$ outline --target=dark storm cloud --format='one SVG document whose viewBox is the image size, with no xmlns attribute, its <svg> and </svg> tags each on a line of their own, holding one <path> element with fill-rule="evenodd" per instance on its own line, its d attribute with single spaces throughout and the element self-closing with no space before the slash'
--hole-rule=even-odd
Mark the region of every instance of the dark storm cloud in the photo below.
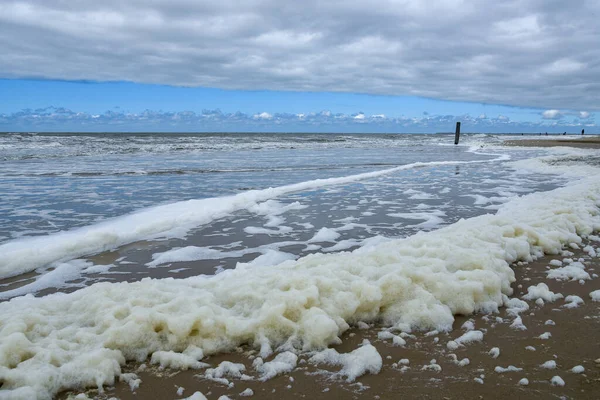
<svg viewBox="0 0 600 400">
<path fill-rule="evenodd" d="M 233 89 L 261 89 L 307 91 L 335 91 L 399 95 L 415 95 L 436 98 L 577 111 L 600 110 L 600 3 L 596 0 L 511 0 L 501 1 L 421 0 L 323 1 L 235 0 L 203 1 L 181 0 L 79 1 L 75 2 L 54 0 L 15 1 L 5 0 L 0 4 L 0 77 L 15 78 L 83 79 L 105 81 L 116 80 L 189 86 L 203 86 Z"/>
</svg>

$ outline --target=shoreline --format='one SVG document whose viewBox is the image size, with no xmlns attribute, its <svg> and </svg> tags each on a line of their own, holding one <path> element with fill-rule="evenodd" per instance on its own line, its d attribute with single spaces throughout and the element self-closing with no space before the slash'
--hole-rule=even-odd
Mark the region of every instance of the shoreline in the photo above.
<svg viewBox="0 0 600 400">
<path fill-rule="evenodd" d="M 416 333 L 399 337 L 406 341 L 406 345 L 394 346 L 391 340 L 401 333 L 394 331 L 392 337 L 383 338 L 381 334 L 383 326 L 375 325 L 363 330 L 354 328 L 339 336 L 344 339 L 340 345 L 331 347 L 343 355 L 356 351 L 365 339 L 370 341 L 379 357 L 383 357 L 383 368 L 381 372 L 373 375 L 368 374 L 358 378 L 357 382 L 351 383 L 346 383 L 338 376 L 331 375 L 339 370 L 339 367 L 328 367 L 324 365 L 315 366 L 308 362 L 309 356 L 305 354 L 301 355 L 299 365 L 291 372 L 265 382 L 259 381 L 257 372 L 253 366 L 253 359 L 256 355 L 245 344 L 247 339 L 243 338 L 237 342 L 241 347 L 233 354 L 224 354 L 202 358 L 202 362 L 207 362 L 213 368 L 217 367 L 223 361 L 241 362 L 245 367 L 245 373 L 255 378 L 249 381 L 240 378 L 228 379 L 228 385 L 223 385 L 223 381 L 217 382 L 196 376 L 204 373 L 204 369 L 185 372 L 174 370 L 146 367 L 146 370 L 138 370 L 139 365 L 128 363 L 123 368 L 127 382 L 118 384 L 115 389 L 108 388 L 106 394 L 92 397 L 100 399 L 106 399 L 114 395 L 122 399 L 133 398 L 174 398 L 180 394 L 180 388 L 186 388 L 178 398 L 191 396 L 196 390 L 205 393 L 210 399 L 219 397 L 221 393 L 233 398 L 239 397 L 244 390 L 251 389 L 256 398 L 271 398 L 280 397 L 283 390 L 285 397 L 335 398 L 361 398 L 365 396 L 379 398 L 397 398 L 397 391 L 406 391 L 420 398 L 438 398 L 440 393 L 453 395 L 460 394 L 460 398 L 465 398 L 464 394 L 473 392 L 472 386 L 482 385 L 484 391 L 492 396 L 498 393 L 498 387 L 506 383 L 506 392 L 501 392 L 505 396 L 519 394 L 523 388 L 517 386 L 517 390 L 513 386 L 514 382 L 505 380 L 515 374 L 503 374 L 493 371 L 497 367 L 507 367 L 511 364 L 521 368 L 515 361 L 503 359 L 501 364 L 492 358 L 492 361 L 487 360 L 489 349 L 497 347 L 501 348 L 510 347 L 511 351 L 501 351 L 504 356 L 512 354 L 518 362 L 526 361 L 529 354 L 524 351 L 525 346 L 516 351 L 514 344 L 520 338 L 509 325 L 516 320 L 515 316 L 508 315 L 507 310 L 501 310 L 500 315 L 503 320 L 499 322 L 494 318 L 487 318 L 481 315 L 475 315 L 470 318 L 464 317 L 457 317 L 453 326 L 451 315 L 445 320 L 449 322 L 443 325 L 428 325 L 432 326 L 440 326 L 448 330 L 452 324 L 452 331 L 448 333 Z M 576 282 L 569 286 L 560 286 L 560 292 L 566 296 L 576 294 L 585 300 L 584 304 L 574 309 L 569 309 L 567 317 L 562 321 L 559 317 L 553 318 L 559 326 L 566 326 L 559 331 L 571 335 L 574 331 L 579 342 L 583 337 L 583 343 L 595 343 L 595 337 L 588 332 L 598 332 L 597 325 L 582 324 L 581 320 L 588 319 L 598 320 L 597 309 L 592 302 L 590 309 L 589 291 L 599 290 L 595 281 L 582 285 Z M 182 315 L 193 319 L 198 316 L 184 314 L 187 308 L 194 308 L 194 304 L 204 304 L 193 290 L 182 290 L 194 288 L 174 285 L 157 288 L 152 288 L 144 281 L 132 285 L 127 289 L 135 289 L 142 286 L 150 290 L 143 292 L 123 292 L 126 300 L 128 295 L 133 301 L 132 312 L 138 309 L 135 303 L 147 297 L 151 305 L 157 300 L 156 307 L 160 308 L 177 298 L 177 304 L 183 305 Z M 596 187 L 597 181 L 590 181 L 589 185 L 580 185 L 581 193 L 576 190 L 566 191 L 561 188 L 557 189 L 563 196 L 558 196 L 559 201 L 565 200 L 565 208 L 578 203 L 582 199 L 594 198 L 595 202 L 589 204 L 588 210 L 593 209 L 597 211 L 582 213 L 583 208 L 573 206 L 573 217 L 581 219 L 581 225 L 585 227 L 581 232 L 588 233 L 598 228 L 597 214 L 598 196 L 591 197 L 590 186 Z M 595 358 L 589 360 L 586 358 L 589 354 L 578 349 L 569 348 L 570 342 L 568 337 L 562 337 L 553 331 L 554 338 L 560 347 L 551 356 L 561 358 L 559 366 L 561 376 L 567 381 L 568 389 L 572 390 L 571 385 L 575 382 L 576 390 L 586 392 L 587 387 L 581 387 L 578 382 L 572 381 L 565 375 L 570 374 L 567 363 L 580 362 L 585 366 L 586 375 L 593 369 L 590 365 L 594 366 Z M 544 205 L 548 197 L 534 194 L 528 212 L 522 215 L 513 207 L 510 219 L 514 219 L 513 224 L 516 236 L 523 236 L 519 233 L 523 223 L 527 224 L 527 220 L 533 227 L 546 218 L 546 214 L 538 215 L 537 210 L 545 210 Z M 528 240 L 523 240 L 521 245 L 527 247 L 527 243 L 531 244 L 545 241 L 544 239 L 552 240 L 555 235 L 562 231 L 563 243 L 569 244 L 572 239 L 565 242 L 567 237 L 572 237 L 572 229 L 568 228 L 570 221 L 564 221 L 567 225 L 554 223 L 550 218 L 547 224 L 542 224 L 547 228 L 541 232 L 542 241 L 538 238 L 539 232 L 526 235 Z M 483 343 L 470 344 L 465 347 L 459 347 L 456 352 L 449 351 L 448 342 L 464 334 L 463 323 L 473 324 L 476 331 L 480 331 L 484 337 Z M 120 320 L 124 317 L 131 321 L 134 326 L 142 326 L 143 318 L 136 321 L 127 314 L 123 315 L 119 311 L 108 307 L 98 314 L 95 320 L 89 319 L 84 328 L 99 326 L 97 321 L 105 314 L 114 316 Z M 545 327 L 546 318 L 539 321 L 534 318 L 537 313 L 532 303 L 531 305 L 534 315 L 522 314 L 523 321 L 528 327 L 530 332 L 540 335 L 550 330 L 541 330 L 533 332 L 537 328 L 551 329 Z M 488 222 L 480 226 L 475 223 L 470 240 L 464 241 L 469 250 L 473 250 L 473 243 L 477 241 L 489 231 L 493 225 Z M 549 381 L 554 375 L 547 377 L 542 376 L 536 380 L 532 378 L 530 386 L 541 385 L 540 389 L 536 388 L 535 394 L 540 391 L 547 396 L 557 394 L 548 390 L 547 385 L 554 391 L 565 388 L 551 386 Z M 103 298 L 99 296 L 88 299 L 78 310 L 69 314 L 75 316 L 86 314 L 91 309 L 95 308 Z M 237 286 L 232 290 L 216 292 L 219 296 L 218 301 L 212 302 L 218 306 L 222 304 L 229 304 L 230 299 L 234 299 Z M 471 281 L 466 280 L 453 287 L 449 287 L 439 294 L 443 299 L 449 291 L 461 292 L 460 287 L 466 288 L 473 287 L 477 280 Z M 476 252 L 473 252 L 473 262 L 482 262 L 479 256 L 487 254 L 489 250 L 489 242 L 481 246 L 475 246 Z M 513 251 L 520 253 L 522 249 L 512 246 L 509 240 L 503 239 L 513 237 L 499 232 L 501 248 L 505 250 L 505 245 Z M 430 243 L 426 241 L 426 247 L 432 250 L 431 257 L 436 260 L 442 247 L 439 240 Z M 518 289 L 526 289 L 533 281 L 531 276 L 517 274 L 517 282 L 513 286 L 520 284 L 524 286 Z M 482 303 L 481 299 L 486 297 L 475 289 L 473 290 L 475 303 L 486 309 L 490 303 Z M 563 303 L 559 301 L 552 306 L 548 305 L 550 314 L 563 311 L 567 314 L 567 309 L 563 309 Z M 444 280 L 437 277 L 438 282 L 434 284 L 433 279 L 425 285 L 425 291 L 438 287 L 443 287 Z M 119 350 L 119 344 L 98 341 L 98 345 L 109 350 Z M 152 337 L 153 333 L 160 333 L 164 328 L 164 324 L 159 324 L 153 327 L 149 325 L 147 331 Z M 363 318 L 371 318 L 375 315 L 385 314 L 385 301 L 379 308 L 374 309 L 370 316 L 363 316 Z M 564 208 L 558 209 L 550 206 L 548 215 L 555 216 L 564 214 Z M 549 360 L 535 360 L 526 367 L 539 370 L 539 365 Z M 598 260 L 587 260 L 590 271 L 598 269 Z M 281 325 L 271 323 L 271 325 L 260 328 L 281 330 Z M 95 361 L 92 365 L 91 376 L 98 376 L 100 371 L 96 368 Z M 465 271 L 475 271 L 480 268 L 472 268 L 473 264 L 464 264 Z M 542 276 L 549 260 L 545 258 L 547 264 L 536 267 Z M 227 338 L 228 333 L 226 331 L 212 337 L 219 340 L 223 337 Z M 493 380 L 494 384 L 487 384 L 489 377 L 497 373 L 499 378 Z M 513 272 L 506 264 L 502 264 L 504 270 L 509 271 L 505 276 L 510 277 Z M 253 297 L 261 292 L 260 286 L 255 286 L 254 293 L 249 295 Z M 398 361 L 404 358 L 410 359 L 409 365 L 404 365 Z M 423 301 L 422 309 L 429 310 L 429 302 Z M 453 310 L 461 310 L 459 303 L 453 302 Z M 108 385 L 112 385 L 112 375 L 104 381 Z M 579 359 L 568 361 L 571 355 L 579 355 Z M 552 252 L 560 250 L 560 245 L 547 250 Z M 309 332 L 313 329 L 314 325 L 310 325 L 303 332 Z M 113 296 L 104 296 L 104 300 L 115 300 Z M 510 282 L 507 278 L 503 284 L 507 289 Z M 127 393 L 131 393 L 131 387 L 137 392 L 129 397 Z M 136 387 L 138 378 L 143 385 L 136 389 Z M 506 260 L 515 258 L 508 256 L 502 258 L 502 263 Z M 596 373 L 591 383 L 599 381 Z M 222 351 L 229 351 L 232 347 L 222 347 Z M 518 299 L 522 294 L 517 291 L 514 296 Z M 180 352 L 182 348 L 174 347 L 174 352 Z M 147 343 L 146 338 L 142 337 L 140 343 Z M 506 221 L 499 221 L 499 226 L 504 226 Z M 163 313 L 169 324 L 169 314 Z M 346 319 L 354 323 L 358 323 L 357 319 Z M 532 336 L 524 336 L 524 340 L 531 340 Z M 273 357 L 265 357 L 265 361 L 270 362 Z M 373 264 L 370 261 L 363 266 L 369 267 Z M 582 326 L 586 329 L 578 332 L 577 328 Z M 456 254 L 450 254 L 450 256 L 457 255 L 460 259 L 461 251 Z M 344 260 L 338 260 L 338 264 L 345 264 Z M 259 301 L 259 306 L 267 304 L 263 301 Z M 248 275 L 245 282 L 249 279 L 253 282 L 252 277 Z M 65 309 L 65 303 L 61 307 L 59 302 L 59 309 Z M 522 265 L 518 265 L 513 268 L 519 270 Z M 497 295 L 492 301 L 500 301 Z M 577 313 L 584 308 L 585 314 Z M 469 359 L 469 363 L 462 363 L 465 359 Z M 471 349 L 475 349 L 473 354 L 468 353 Z M 275 286 L 281 280 L 274 280 Z M 215 315 L 219 320 L 220 316 L 216 311 Z M 290 318 L 283 314 L 283 320 Z M 528 331 L 516 333 L 525 335 Z M 160 342 L 154 348 L 161 348 Z M 135 248 L 139 250 L 137 244 L 132 244 Z M 308 279 L 314 277 L 314 275 L 304 277 Z M 168 293 L 178 293 L 173 297 Z M 200 320 L 199 324 L 204 324 L 205 320 Z M 94 391 L 89 391 L 89 395 L 94 395 Z M 574 322 L 577 327 L 570 328 Z M 570 195 L 563 198 L 567 191 Z M 59 333 L 62 328 L 57 324 Z M 234 383 L 233 387 L 229 387 L 230 382 Z M 538 251 L 531 254 L 543 254 Z M 188 303 L 192 307 L 187 307 L 184 303 Z M 364 307 L 371 307 L 365 302 Z M 40 311 L 44 311 L 44 307 L 40 307 Z M 563 358 L 567 361 L 562 365 Z M 101 292 L 88 291 L 98 294 Z M 563 349 L 568 353 L 562 354 Z M 49 322 L 46 326 L 53 326 Z M 478 264 L 480 267 L 487 264 Z M 596 223 L 591 224 L 590 219 Z M 490 285 L 494 284 L 493 278 Z M 430 317 L 435 319 L 435 314 Z M 437 361 L 432 363 L 432 358 Z M 576 230 L 580 233 L 580 227 Z M 531 267 L 525 265 L 525 269 Z M 388 296 L 382 296 L 385 300 Z M 389 335 L 391 332 L 383 332 Z M 452 359 L 452 353 L 456 358 Z M 500 378 L 504 375 L 508 378 Z M 594 385 L 593 390 L 598 389 Z M 574 395 L 570 391 L 569 396 Z M 420 260 L 422 257 L 415 256 Z M 455 265 L 450 263 L 451 268 Z M 295 319 L 292 315 L 290 320 Z M 171 354 L 176 356 L 180 353 Z M 461 260 L 460 265 L 464 265 Z M 360 302 L 364 302 L 361 297 Z M 472 312 L 472 310 L 462 312 Z M 431 310 L 433 315 L 435 310 Z M 113 365 L 118 367 L 118 363 Z M 119 371 L 115 375 L 119 376 Z M 588 376 L 583 377 L 588 380 Z M 600 241 L 600 238 L 594 239 Z M 505 213 L 505 217 L 509 214 Z"/>
<path fill-rule="evenodd" d="M 332 347 L 341 354 L 352 352 L 367 338 L 382 357 L 383 365 L 379 373 L 361 375 L 351 384 L 335 374 L 341 367 L 311 364 L 307 354 L 299 356 L 298 367 L 264 382 L 257 380 L 252 362 L 257 353 L 245 346 L 235 352 L 207 357 L 202 360 L 214 368 L 224 361 L 245 364 L 247 374 L 255 378 L 251 380 L 227 377 L 229 385 L 200 377 L 206 369 L 180 371 L 149 366 L 145 369 L 138 364 L 128 363 L 122 372 L 136 373 L 141 380 L 140 387 L 132 391 L 128 383 L 120 382 L 100 396 L 95 389 L 87 392 L 91 399 L 108 399 L 114 397 L 123 400 L 158 398 L 183 399 L 199 391 L 209 399 L 217 399 L 224 394 L 232 399 L 241 398 L 244 390 L 251 389 L 257 399 L 304 398 L 330 399 L 339 398 L 366 399 L 423 398 L 468 399 L 516 397 L 526 396 L 533 399 L 563 398 L 593 399 L 600 390 L 600 346 L 597 341 L 600 330 L 600 306 L 590 298 L 589 293 L 600 289 L 600 259 L 578 249 L 563 249 L 563 255 L 546 256 L 528 264 L 518 263 L 512 266 L 516 276 L 513 298 L 522 298 L 528 287 L 544 283 L 555 293 L 579 296 L 584 302 L 573 308 L 563 298 L 541 305 L 540 301 L 527 300 L 529 310 L 519 313 L 524 328 L 514 329 L 515 316 L 503 306 L 498 314 L 475 314 L 468 316 L 456 316 L 452 331 L 447 333 L 417 332 L 404 336 L 405 346 L 395 346 L 391 340 L 378 338 L 384 327 L 376 324 L 364 329 L 353 327 L 342 335 L 342 344 Z M 584 281 L 558 281 L 545 277 L 550 261 L 569 258 L 583 262 L 592 279 Z M 465 327 L 483 332 L 483 341 L 463 345 L 454 351 L 447 344 L 467 331 Z M 505 368 L 520 367 L 522 371 L 496 372 L 497 367 Z M 554 376 L 560 376 L 565 383 L 562 387 L 551 383 Z M 584 373 L 575 373 L 570 370 L 578 364 L 584 368 Z M 557 363 L 552 370 L 541 366 L 548 361 Z M 67 399 L 78 392 L 60 394 L 57 399 Z M 496 359 L 488 353 L 494 348 L 500 349 Z M 589 243 L 600 252 L 600 241 Z M 546 332 L 552 334 L 547 340 L 541 339 Z M 400 363 L 401 359 L 409 359 L 408 365 Z M 528 379 L 528 385 L 523 385 L 523 378 Z M 178 388 L 185 388 L 179 397 Z"/>
<path fill-rule="evenodd" d="M 600 149 L 600 137 L 591 137 L 569 138 L 565 137 L 565 139 L 544 139 L 547 137 L 542 135 L 543 139 L 533 139 L 511 140 L 506 140 L 503 144 L 507 146 L 518 147 L 558 147 L 562 146 L 589 149 Z"/>
</svg>

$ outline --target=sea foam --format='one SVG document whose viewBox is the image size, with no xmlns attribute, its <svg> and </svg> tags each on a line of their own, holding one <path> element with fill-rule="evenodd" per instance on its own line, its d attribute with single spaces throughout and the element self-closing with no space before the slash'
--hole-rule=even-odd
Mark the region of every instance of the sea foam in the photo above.
<svg viewBox="0 0 600 400">
<path fill-rule="evenodd" d="M 262 268 L 246 264 L 212 277 L 194 277 L 186 279 L 147 279 L 133 283 L 100 283 L 69 294 L 54 294 L 39 298 L 28 295 L 0 304 L 0 379 L 4 393 L 11 398 L 48 399 L 62 390 L 84 386 L 112 385 L 126 360 L 145 361 L 154 354 L 185 355 L 193 365 L 205 355 L 232 350 L 243 343 L 259 349 L 262 357 L 267 357 L 273 350 L 294 352 L 322 350 L 339 341 L 339 337 L 352 323 L 378 321 L 390 327 L 406 331 L 413 329 L 447 331 L 451 329 L 455 314 L 495 311 L 508 300 L 515 274 L 508 264 L 517 261 L 529 261 L 546 253 L 558 254 L 564 244 L 581 243 L 581 237 L 600 230 L 600 179 L 594 176 L 567 187 L 514 199 L 503 206 L 496 215 L 485 215 L 461 221 L 438 230 L 384 243 L 350 253 L 316 254 L 268 268 Z"/>
</svg>

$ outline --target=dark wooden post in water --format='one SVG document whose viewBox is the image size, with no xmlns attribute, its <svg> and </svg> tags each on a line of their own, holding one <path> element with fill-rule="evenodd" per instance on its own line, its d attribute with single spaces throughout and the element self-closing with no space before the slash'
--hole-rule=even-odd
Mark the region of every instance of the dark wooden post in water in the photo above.
<svg viewBox="0 0 600 400">
<path fill-rule="evenodd" d="M 461 122 L 457 122 L 456 125 L 455 140 L 454 144 L 457 145 L 459 142 L 460 132 L 460 128 Z"/>
<path fill-rule="evenodd" d="M 582 129 L 581 134 L 582 135 L 584 135 L 584 129 Z"/>
</svg>

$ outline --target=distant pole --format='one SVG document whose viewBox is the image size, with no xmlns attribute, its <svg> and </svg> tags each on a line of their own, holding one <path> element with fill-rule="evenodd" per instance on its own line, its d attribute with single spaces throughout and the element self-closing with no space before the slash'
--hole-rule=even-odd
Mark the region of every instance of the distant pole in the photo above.
<svg viewBox="0 0 600 400">
<path fill-rule="evenodd" d="M 457 122 L 456 125 L 455 140 L 454 144 L 457 145 L 459 143 L 460 131 L 461 122 Z"/>
<path fill-rule="evenodd" d="M 581 134 L 582 135 L 584 135 L 584 129 L 582 129 Z"/>
</svg>

